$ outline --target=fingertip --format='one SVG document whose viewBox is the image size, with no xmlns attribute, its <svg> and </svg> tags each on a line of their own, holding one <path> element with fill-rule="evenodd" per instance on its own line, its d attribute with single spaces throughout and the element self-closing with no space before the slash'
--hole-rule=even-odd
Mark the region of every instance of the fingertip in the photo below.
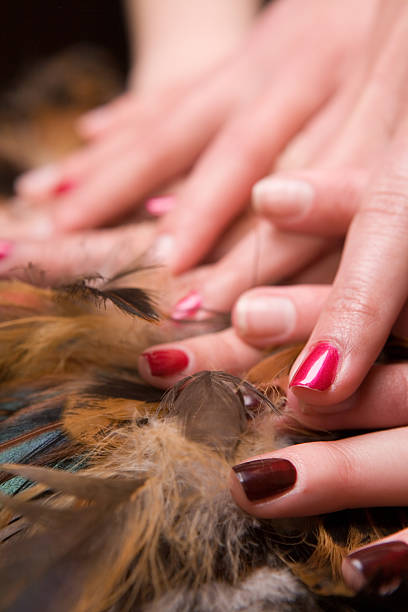
<svg viewBox="0 0 408 612">
<path fill-rule="evenodd" d="M 96 108 L 78 118 L 76 122 L 76 128 L 79 134 L 86 139 L 91 139 L 95 138 L 108 128 L 111 116 L 111 111 L 109 105 L 103 105 Z"/>
<path fill-rule="evenodd" d="M 291 299 L 282 295 L 277 295 L 266 289 L 247 292 L 238 299 L 233 309 L 232 318 L 233 324 L 240 336 L 252 344 L 262 347 L 288 340 L 296 326 L 297 315 L 295 305 Z"/>
<path fill-rule="evenodd" d="M 365 585 L 364 579 L 360 569 L 356 566 L 356 562 L 351 559 L 347 557 L 342 561 L 342 572 L 344 580 L 347 586 L 355 593 L 357 593 L 363 589 Z"/>
<path fill-rule="evenodd" d="M 20 197 L 37 200 L 43 200 L 50 196 L 57 188 L 61 181 L 61 173 L 58 164 L 50 164 L 29 171 L 21 175 L 15 182 L 14 187 L 16 192 Z"/>
<path fill-rule="evenodd" d="M 340 355 L 339 350 L 330 342 L 323 341 L 316 343 L 297 365 L 294 372 L 290 376 L 289 386 L 293 392 L 303 388 L 312 391 L 326 391 L 331 388 L 336 378 L 339 369 Z"/>
<path fill-rule="evenodd" d="M 307 212 L 315 200 L 316 194 L 314 185 L 309 181 L 288 177 L 270 176 L 257 182 L 253 188 L 252 193 L 252 204 L 257 213 L 276 219 L 287 220 L 300 220 Z"/>
<path fill-rule="evenodd" d="M 155 386 L 162 388 L 167 388 L 185 376 L 189 375 L 193 370 L 193 355 L 183 347 L 179 346 L 159 345 L 150 348 L 140 355 L 138 359 L 138 369 L 141 376 L 146 380 Z"/>
<path fill-rule="evenodd" d="M 231 494 L 236 504 L 244 510 L 248 512 L 250 511 L 250 505 L 242 487 L 241 483 L 236 472 L 232 469 L 229 475 L 228 483 Z"/>
</svg>

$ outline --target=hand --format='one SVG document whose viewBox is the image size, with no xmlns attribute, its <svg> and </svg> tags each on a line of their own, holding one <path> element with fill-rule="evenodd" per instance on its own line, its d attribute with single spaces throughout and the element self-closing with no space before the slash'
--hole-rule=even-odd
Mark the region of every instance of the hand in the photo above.
<svg viewBox="0 0 408 612">
<path fill-rule="evenodd" d="M 339 270 L 326 303 L 308 342 L 292 369 L 291 382 L 293 391 L 301 401 L 329 411 L 356 391 L 382 348 L 408 297 L 408 186 L 407 159 L 408 115 L 406 109 L 408 98 L 407 78 L 408 74 L 407 48 L 408 12 L 406 3 L 395 2 L 391 8 L 398 10 L 388 25 L 387 36 L 382 32 L 381 42 L 371 67 L 363 77 L 354 103 L 355 111 L 340 124 L 338 138 L 322 150 L 311 167 L 300 173 L 290 172 L 267 179 L 254 188 L 255 206 L 278 226 L 285 230 L 342 235 L 350 225 Z M 307 147 L 306 136 L 301 147 Z M 296 156 L 296 143 L 291 152 Z"/>
<path fill-rule="evenodd" d="M 315 0 L 308 11 L 299 10 L 299 0 L 287 0 L 273 4 L 265 10 L 241 52 L 185 92 L 159 97 L 147 97 L 129 105 L 125 126 L 117 126 L 103 138 L 60 165 L 21 180 L 19 187 L 20 194 L 32 200 L 52 201 L 56 190 L 60 195 L 49 211 L 53 228 L 63 232 L 105 223 L 131 208 L 165 182 L 194 168 L 178 198 L 177 207 L 162 221 L 161 232 L 166 238 L 168 264 L 177 272 L 188 269 L 208 252 L 219 234 L 246 205 L 252 184 L 268 170 L 288 141 L 323 107 L 328 113 L 329 102 L 365 40 L 374 6 L 372 1 L 360 3 L 358 13 L 350 10 L 349 1 L 328 3 L 323 0 Z M 318 48 L 310 43 L 316 36 L 316 24 L 322 24 Z"/>
<path fill-rule="evenodd" d="M 358 507 L 407 506 L 408 499 L 404 485 L 408 412 L 405 400 L 408 380 L 408 368 L 405 364 L 375 365 L 356 394 L 351 399 L 353 410 L 345 410 L 344 405 L 337 405 L 332 415 L 318 415 L 303 408 L 301 424 L 319 431 L 336 430 L 361 429 L 391 428 L 383 431 L 328 442 L 312 442 L 293 446 L 253 457 L 235 467 L 231 475 L 231 489 L 233 497 L 246 512 L 262 518 L 275 518 L 312 515 Z M 372 546 L 353 551 L 343 562 L 343 575 L 348 586 L 355 591 L 365 590 L 384 595 L 393 592 L 408 575 L 408 529 L 378 541 L 385 546 Z M 290 395 L 284 418 L 290 423 L 296 398 Z M 403 514 L 395 512 L 395 522 Z M 296 422 L 299 414 L 295 409 Z"/>
</svg>

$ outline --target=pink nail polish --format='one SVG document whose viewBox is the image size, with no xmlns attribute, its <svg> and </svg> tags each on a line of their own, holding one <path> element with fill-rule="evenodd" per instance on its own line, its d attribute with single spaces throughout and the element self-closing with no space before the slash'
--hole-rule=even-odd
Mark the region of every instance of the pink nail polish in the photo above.
<svg viewBox="0 0 408 612">
<path fill-rule="evenodd" d="M 6 241 L 0 241 L 0 260 L 5 258 L 10 254 L 13 247 L 13 243 Z"/>
<path fill-rule="evenodd" d="M 178 301 L 174 308 L 172 315 L 172 319 L 176 320 L 180 320 L 194 316 L 202 306 L 202 298 L 200 294 L 196 291 L 192 291 Z"/>
<path fill-rule="evenodd" d="M 54 191 L 54 195 L 58 195 L 56 196 L 62 195 L 70 191 L 75 187 L 75 183 L 72 181 L 67 180 L 61 182 L 55 187 Z"/>
<path fill-rule="evenodd" d="M 166 195 L 168 196 L 163 196 L 151 198 L 145 202 L 145 209 L 153 216 L 158 217 L 162 216 L 174 208 L 175 202 L 175 198 L 171 195 Z"/>
<path fill-rule="evenodd" d="M 336 376 L 339 360 L 339 351 L 333 346 L 326 342 L 322 342 L 316 345 L 300 366 L 290 382 L 290 387 L 302 387 L 320 391 L 325 391 L 331 386 Z"/>
<path fill-rule="evenodd" d="M 142 353 L 141 357 L 147 361 L 151 375 L 154 376 L 165 377 L 182 372 L 188 365 L 189 359 L 185 352 L 179 349 L 163 349 Z"/>
</svg>

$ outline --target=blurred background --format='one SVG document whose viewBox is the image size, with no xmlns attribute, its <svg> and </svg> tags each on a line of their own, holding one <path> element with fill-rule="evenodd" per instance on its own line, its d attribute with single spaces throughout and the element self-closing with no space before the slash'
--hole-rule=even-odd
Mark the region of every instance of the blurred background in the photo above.
<svg viewBox="0 0 408 612">
<path fill-rule="evenodd" d="M 1 7 L 2 34 L 0 38 L 0 89 L 9 88 L 15 78 L 36 63 L 74 44 L 81 43 L 91 44 L 108 49 L 118 69 L 125 76 L 128 64 L 127 39 L 123 15 L 123 3 L 119 0 L 2 0 Z"/>
</svg>

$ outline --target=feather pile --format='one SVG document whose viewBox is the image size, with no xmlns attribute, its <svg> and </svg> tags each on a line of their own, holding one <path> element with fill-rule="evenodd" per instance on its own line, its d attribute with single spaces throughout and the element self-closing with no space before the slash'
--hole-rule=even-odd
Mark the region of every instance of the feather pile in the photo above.
<svg viewBox="0 0 408 612">
<path fill-rule="evenodd" d="M 150 294 L 140 287 L 117 286 L 122 277 L 110 284 L 81 279 L 75 284 L 43 289 L 20 281 L 0 282 L 0 611 L 32 612 L 185 612 L 264 611 L 277 612 L 380 609 L 367 599 L 351 599 L 341 579 L 340 561 L 349 550 L 408 524 L 406 509 L 363 510 L 338 513 L 324 517 L 290 520 L 259 520 L 245 514 L 231 500 L 226 482 L 231 466 L 252 455 L 315 436 L 312 432 L 280 430 L 279 415 L 285 398 L 278 384 L 287 374 L 299 347 L 270 356 L 241 379 L 222 372 L 203 372 L 183 380 L 166 394 L 145 384 L 138 376 L 135 364 L 144 347 L 177 332 L 158 310 Z"/>
</svg>

